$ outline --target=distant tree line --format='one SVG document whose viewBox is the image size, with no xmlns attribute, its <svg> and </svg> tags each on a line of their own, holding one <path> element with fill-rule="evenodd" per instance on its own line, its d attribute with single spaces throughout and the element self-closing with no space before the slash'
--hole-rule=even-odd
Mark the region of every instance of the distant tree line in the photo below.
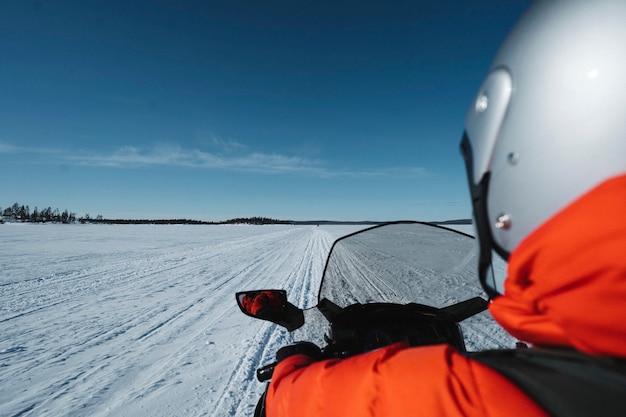
<svg viewBox="0 0 626 417">
<path fill-rule="evenodd" d="M 222 224 L 251 224 L 255 225 L 274 224 L 292 224 L 292 221 L 280 220 L 262 217 L 252 217 L 250 218 L 236 218 L 219 223 Z"/>
<path fill-rule="evenodd" d="M 196 224 L 203 225 L 238 224 L 265 225 L 266 224 L 293 224 L 293 222 L 262 217 L 236 218 L 224 221 L 217 222 L 213 222 L 185 219 L 106 219 L 99 215 L 96 219 L 92 219 L 87 215 L 79 219 L 79 222 L 84 223 L 115 224 Z"/>
<path fill-rule="evenodd" d="M 77 218 L 75 213 L 64 210 L 62 213 L 58 208 L 54 210 L 50 207 L 39 210 L 36 206 L 31 212 L 28 205 L 22 205 L 16 203 L 4 209 L 0 208 L 0 223 L 5 221 L 14 222 L 53 223 L 58 223 L 69 224 L 73 223 L 118 224 L 251 224 L 255 225 L 274 224 L 292 224 L 292 222 L 262 217 L 236 218 L 219 222 L 210 222 L 186 219 L 143 220 L 127 219 L 107 219 L 99 214 L 93 219 L 88 213 L 81 217 Z"/>
<path fill-rule="evenodd" d="M 77 219 L 75 213 L 64 210 L 62 213 L 58 208 L 53 210 L 50 206 L 41 210 L 36 207 L 31 212 L 28 205 L 22 205 L 15 203 L 12 207 L 8 207 L 3 210 L 0 207 L 0 213 L 3 215 L 1 221 L 26 222 L 47 223 L 47 222 L 64 223 L 75 223 Z"/>
</svg>

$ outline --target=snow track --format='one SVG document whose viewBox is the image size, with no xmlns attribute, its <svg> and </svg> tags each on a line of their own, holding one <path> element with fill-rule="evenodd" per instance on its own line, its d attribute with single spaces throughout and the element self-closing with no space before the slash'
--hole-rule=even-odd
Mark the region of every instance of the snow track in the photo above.
<svg viewBox="0 0 626 417">
<path fill-rule="evenodd" d="M 291 342 L 290 335 L 283 329 L 273 324 L 256 321 L 257 331 L 252 337 L 244 342 L 245 349 L 222 391 L 218 396 L 219 400 L 209 415 L 213 416 L 234 415 L 249 416 L 253 415 L 255 406 L 264 388 L 256 379 L 256 369 L 275 360 L 274 354 L 282 346 Z M 322 274 L 326 258 L 332 243 L 337 236 L 333 236 L 323 229 L 310 228 L 308 238 L 300 240 L 290 248 L 286 254 L 286 259 L 296 260 L 289 267 L 290 272 L 279 288 L 286 288 L 291 302 L 302 307 L 310 307 L 315 305 L 317 300 L 317 291 Z M 272 286 L 258 286 L 254 288 L 269 288 Z M 354 229 L 346 229 L 346 233 Z"/>
<path fill-rule="evenodd" d="M 263 387 L 255 378 L 255 368 L 272 361 L 276 349 L 290 341 L 288 333 L 271 324 L 250 319 L 239 312 L 234 302 L 234 292 L 245 289 L 286 288 L 292 303 L 302 306 L 314 306 L 326 256 L 334 239 L 358 229 L 353 226 L 314 227 L 274 226 L 115 226 L 1 225 L 0 233 L 0 416 L 123 416 L 140 415 L 163 416 L 250 416 Z"/>
</svg>

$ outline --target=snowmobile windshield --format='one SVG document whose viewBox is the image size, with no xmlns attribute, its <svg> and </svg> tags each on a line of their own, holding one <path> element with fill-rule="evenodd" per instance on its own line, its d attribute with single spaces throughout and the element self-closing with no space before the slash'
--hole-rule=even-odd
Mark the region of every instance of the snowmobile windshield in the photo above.
<svg viewBox="0 0 626 417">
<path fill-rule="evenodd" d="M 477 271 L 479 251 L 478 243 L 472 236 L 451 228 L 456 227 L 465 231 L 472 231 L 472 225 L 452 225 L 448 228 L 426 223 L 408 222 L 399 222 L 369 228 L 341 238 L 335 242 L 328 257 L 318 296 L 318 306 L 304 311 L 305 325 L 291 333 L 294 341 L 308 340 L 323 347 L 329 331 L 328 309 L 330 304 L 341 310 L 349 310 L 358 305 L 404 305 L 415 304 L 442 309 L 478 297 L 484 298 L 485 294 L 480 284 Z M 467 349 L 473 351 L 494 348 L 506 348 L 514 345 L 514 340 L 499 327 L 487 310 L 459 322 Z M 504 273 L 505 264 L 495 266 L 498 274 Z M 492 275 L 494 268 L 488 269 Z"/>
<path fill-rule="evenodd" d="M 327 299 L 341 307 L 346 307 L 356 303 L 362 304 L 379 302 L 404 304 L 415 303 L 440 308 L 475 297 L 484 295 L 477 276 L 478 246 L 474 237 L 458 231 L 425 223 L 403 222 L 374 227 L 336 240 L 328 258 L 321 284 L 318 300 Z"/>
</svg>

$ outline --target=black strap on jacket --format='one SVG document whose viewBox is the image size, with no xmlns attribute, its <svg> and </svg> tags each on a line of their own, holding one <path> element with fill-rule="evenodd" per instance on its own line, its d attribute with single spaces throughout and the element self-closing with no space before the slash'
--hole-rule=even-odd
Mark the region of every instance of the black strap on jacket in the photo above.
<svg viewBox="0 0 626 417">
<path fill-rule="evenodd" d="M 472 358 L 495 370 L 510 380 L 552 416 L 565 417 L 593 416 L 602 417 L 626 417 L 626 360 L 612 358 L 591 356 L 573 350 L 549 349 L 516 349 L 487 351 L 468 354 Z"/>
</svg>

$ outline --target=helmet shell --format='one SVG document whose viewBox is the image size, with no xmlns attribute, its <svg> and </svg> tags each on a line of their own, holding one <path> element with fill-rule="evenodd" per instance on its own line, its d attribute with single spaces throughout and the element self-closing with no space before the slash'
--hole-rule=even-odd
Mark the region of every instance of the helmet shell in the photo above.
<svg viewBox="0 0 626 417">
<path fill-rule="evenodd" d="M 478 185 L 487 175 L 486 210 L 474 216 L 487 216 L 482 221 L 490 227 L 489 243 L 481 235 L 481 246 L 488 245 L 506 257 L 522 240 L 541 224 L 584 193 L 607 179 L 626 172 L 626 2 L 602 0 L 538 1 L 523 16 L 504 42 L 492 64 L 490 71 L 466 115 L 466 136 L 471 148 L 471 161 L 467 161 L 470 187 Z"/>
</svg>

